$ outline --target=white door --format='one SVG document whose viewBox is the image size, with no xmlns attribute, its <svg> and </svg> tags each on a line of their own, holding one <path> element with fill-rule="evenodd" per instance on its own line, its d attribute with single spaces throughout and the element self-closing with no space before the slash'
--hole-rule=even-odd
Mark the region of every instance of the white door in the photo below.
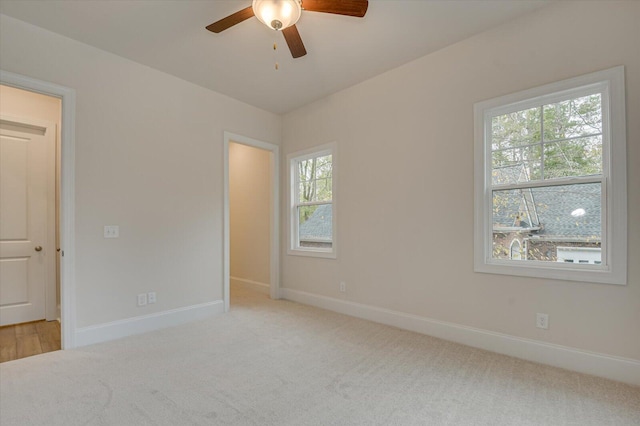
<svg viewBox="0 0 640 426">
<path fill-rule="evenodd" d="M 5 325 L 44 319 L 45 315 L 47 281 L 55 278 L 55 125 L 5 117 L 0 117 L 0 325 Z"/>
</svg>

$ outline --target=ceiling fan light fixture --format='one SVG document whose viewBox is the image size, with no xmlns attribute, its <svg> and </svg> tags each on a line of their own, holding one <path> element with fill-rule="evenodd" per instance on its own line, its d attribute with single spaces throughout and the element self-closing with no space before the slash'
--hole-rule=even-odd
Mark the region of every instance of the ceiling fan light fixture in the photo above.
<svg viewBox="0 0 640 426">
<path fill-rule="evenodd" d="M 253 0 L 252 6 L 255 16 L 263 23 L 270 28 L 276 30 L 281 30 L 295 25 L 301 15 L 301 4 L 299 0 Z"/>
</svg>

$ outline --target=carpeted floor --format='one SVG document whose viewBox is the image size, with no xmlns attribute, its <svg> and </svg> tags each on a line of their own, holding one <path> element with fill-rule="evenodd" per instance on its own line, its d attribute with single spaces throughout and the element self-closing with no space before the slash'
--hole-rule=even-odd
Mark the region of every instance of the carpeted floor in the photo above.
<svg viewBox="0 0 640 426">
<path fill-rule="evenodd" d="M 233 292 L 231 313 L 207 320 L 75 350 L 54 352 L 0 364 L 0 422 L 1 426 L 58 425 L 385 425 L 640 425 L 640 388 L 500 355 L 286 301 L 271 301 L 264 295 L 235 288 Z"/>
</svg>

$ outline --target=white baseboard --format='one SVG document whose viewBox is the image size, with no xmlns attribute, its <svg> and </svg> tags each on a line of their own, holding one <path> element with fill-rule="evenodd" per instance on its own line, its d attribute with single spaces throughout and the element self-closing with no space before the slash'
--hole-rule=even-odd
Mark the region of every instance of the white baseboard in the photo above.
<svg viewBox="0 0 640 426">
<path fill-rule="evenodd" d="M 348 301 L 313 294 L 296 290 L 281 288 L 281 296 L 286 299 L 356 317 L 436 337 L 470 346 L 527 360 L 609 379 L 634 385 L 640 386 L 640 361 L 581 350 L 574 348 L 509 335 L 432 319 Z"/>
<path fill-rule="evenodd" d="M 270 285 L 265 283 L 250 280 L 231 276 L 230 281 L 232 285 L 236 285 L 250 290 L 259 292 L 270 296 Z"/>
<path fill-rule="evenodd" d="M 75 336 L 75 346 L 79 347 L 116 339 L 182 324 L 193 321 L 203 319 L 210 316 L 224 312 L 224 302 L 220 300 L 210 302 L 136 317 L 76 329 Z"/>
</svg>

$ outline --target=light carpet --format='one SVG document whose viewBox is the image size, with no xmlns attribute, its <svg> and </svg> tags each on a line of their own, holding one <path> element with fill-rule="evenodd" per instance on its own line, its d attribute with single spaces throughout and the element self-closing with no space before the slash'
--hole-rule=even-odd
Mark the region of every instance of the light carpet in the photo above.
<svg viewBox="0 0 640 426">
<path fill-rule="evenodd" d="M 640 425 L 640 388 L 529 362 L 291 302 L 270 300 L 264 295 L 234 288 L 230 313 L 194 323 L 74 350 L 54 352 L 0 364 L 0 424 L 4 426 L 21 425 L 462 425 Z"/>
</svg>

